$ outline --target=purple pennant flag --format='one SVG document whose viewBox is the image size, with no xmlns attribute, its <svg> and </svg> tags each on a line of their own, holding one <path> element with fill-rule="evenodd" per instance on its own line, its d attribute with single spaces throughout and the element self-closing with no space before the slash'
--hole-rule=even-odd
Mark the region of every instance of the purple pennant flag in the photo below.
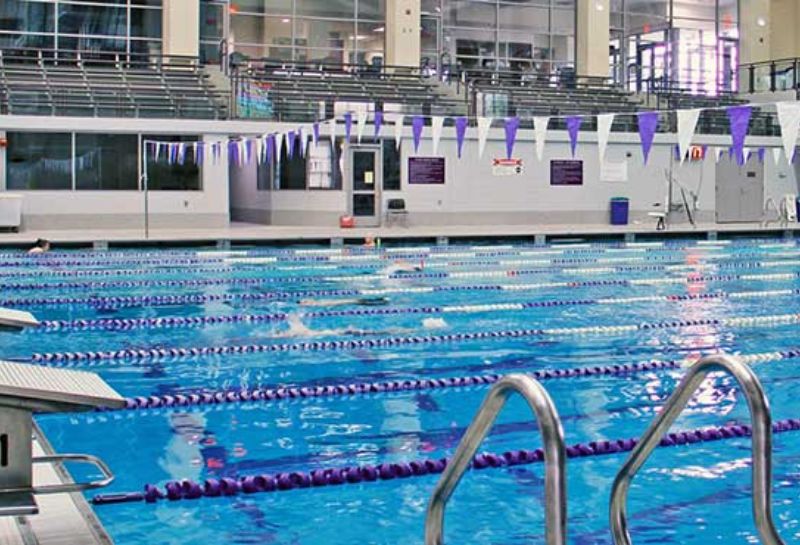
<svg viewBox="0 0 800 545">
<path fill-rule="evenodd" d="M 352 124 L 352 112 L 348 112 L 344 114 L 345 128 L 345 138 L 348 143 L 350 140 Z"/>
<path fill-rule="evenodd" d="M 374 138 L 377 139 L 380 135 L 383 122 L 383 111 L 376 111 L 374 114 Z"/>
<path fill-rule="evenodd" d="M 228 145 L 228 149 L 229 161 L 233 163 L 234 165 L 238 165 L 238 147 L 235 141 L 229 141 Z"/>
<path fill-rule="evenodd" d="M 197 165 L 202 165 L 204 162 L 205 144 L 201 142 L 196 145 L 195 152 L 195 161 Z"/>
<path fill-rule="evenodd" d="M 680 161 L 680 149 L 679 145 L 675 145 L 674 150 L 675 154 L 675 159 L 676 161 Z"/>
<path fill-rule="evenodd" d="M 658 112 L 642 112 L 637 115 L 639 132 L 644 160 L 644 164 L 647 164 L 649 156 L 658 124 Z"/>
<path fill-rule="evenodd" d="M 275 138 L 274 134 L 269 134 L 266 140 L 266 162 L 271 165 L 274 155 L 276 142 L 275 144 Z"/>
<path fill-rule="evenodd" d="M 766 150 L 764 147 L 762 147 L 758 149 L 758 156 L 759 162 L 763 163 L 765 158 Z"/>
<path fill-rule="evenodd" d="M 252 160 L 254 153 L 254 143 L 253 141 L 249 139 L 245 141 L 246 152 L 245 153 L 246 157 L 245 162 L 249 164 Z"/>
<path fill-rule="evenodd" d="M 320 124 L 318 123 L 314 123 L 312 127 L 314 137 L 314 141 L 315 143 L 319 142 L 320 136 Z"/>
<path fill-rule="evenodd" d="M 520 120 L 517 117 L 506 118 L 505 127 L 506 149 L 507 159 L 512 159 L 513 151 Z"/>
<path fill-rule="evenodd" d="M 455 123 L 457 144 L 457 148 L 458 158 L 460 159 L 462 156 L 463 143 L 464 143 L 468 122 L 468 118 L 464 117 L 460 117 L 455 119 Z"/>
<path fill-rule="evenodd" d="M 287 157 L 290 161 L 293 157 L 294 153 L 295 142 L 296 138 L 295 131 L 290 130 L 287 134 Z"/>
<path fill-rule="evenodd" d="M 574 157 L 576 149 L 579 130 L 582 123 L 582 118 L 579 116 L 569 116 L 566 120 L 566 124 L 569 136 L 572 156 Z"/>
<path fill-rule="evenodd" d="M 415 154 L 418 150 L 419 146 L 424 125 L 424 118 L 421 116 L 414 116 L 412 120 L 412 131 L 414 144 Z"/>
<path fill-rule="evenodd" d="M 744 165 L 745 161 L 744 154 L 744 145 L 752 112 L 752 107 L 746 106 L 735 106 L 727 108 L 727 112 L 729 120 L 734 152 L 739 166 Z"/>
</svg>

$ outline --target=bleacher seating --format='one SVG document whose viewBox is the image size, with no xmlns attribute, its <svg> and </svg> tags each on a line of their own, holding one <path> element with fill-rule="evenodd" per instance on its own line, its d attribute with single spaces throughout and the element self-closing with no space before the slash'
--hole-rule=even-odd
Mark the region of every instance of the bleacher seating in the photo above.
<svg viewBox="0 0 800 545">
<path fill-rule="evenodd" d="M 288 64 L 274 65 L 256 61 L 252 61 L 235 75 L 239 86 L 255 82 L 268 88 L 275 119 L 287 121 L 306 121 L 333 116 L 335 103 L 365 103 L 384 110 L 409 114 L 444 115 L 467 115 L 467 100 L 454 97 L 439 82 L 438 78 L 425 78 L 418 70 L 366 69 L 358 66 L 313 64 Z"/>
<path fill-rule="evenodd" d="M 214 92 L 206 80 L 206 76 L 196 62 L 185 62 L 181 59 L 148 58 L 136 59 L 120 55 L 104 56 L 59 52 L 58 57 L 47 51 L 39 51 L 32 55 L 29 51 L 7 50 L 0 52 L 0 102 L 3 112 L 13 114 L 173 118 L 226 118 L 226 98 Z"/>
<path fill-rule="evenodd" d="M 628 92 L 601 79 L 577 79 L 573 77 L 562 81 L 557 78 L 531 79 L 520 73 L 491 71 L 486 73 L 474 72 L 467 74 L 467 81 L 476 102 L 477 111 L 482 114 L 498 117 L 513 115 L 524 117 L 543 116 L 594 115 L 601 113 L 629 113 L 643 110 L 641 102 Z M 556 128 L 560 126 L 560 121 L 553 119 L 551 127 Z M 585 128 L 590 128 L 592 120 L 587 117 Z"/>
</svg>

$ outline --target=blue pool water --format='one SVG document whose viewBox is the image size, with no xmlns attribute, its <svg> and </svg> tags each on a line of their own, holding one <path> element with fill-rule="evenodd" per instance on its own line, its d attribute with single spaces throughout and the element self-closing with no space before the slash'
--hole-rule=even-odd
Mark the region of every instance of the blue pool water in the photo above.
<svg viewBox="0 0 800 545">
<path fill-rule="evenodd" d="M 34 258 L 10 251 L 0 254 L 1 304 L 30 310 L 47 323 L 38 330 L 0 333 L 0 357 L 96 371 L 125 396 L 163 396 L 284 386 L 302 387 L 471 376 L 690 359 L 709 353 L 763 354 L 798 349 L 800 248 L 790 241 L 744 239 L 714 245 L 689 240 L 635 245 L 608 244 L 414 246 L 343 252 L 308 247 L 238 248 L 231 254 L 194 248 L 113 250 L 105 253 L 71 251 Z M 106 492 L 138 492 L 148 483 L 268 474 L 440 458 L 451 455 L 489 387 L 477 385 L 378 393 L 37 417 L 38 422 L 57 451 L 94 453 L 109 463 L 118 478 Z M 396 480 L 192 500 L 99 505 L 94 509 L 118 545 L 205 543 L 343 544 L 366 543 L 399 545 L 421 543 L 426 503 L 438 477 L 422 476 Z M 749 439 L 743 438 L 657 450 L 633 484 L 629 511 L 633 541 L 684 544 L 758 542 L 751 516 Z M 533 464 L 469 472 L 457 490 L 445 514 L 448 543 L 507 544 L 543 542 L 543 465 Z M 678 368 L 610 376 L 591 376 L 545 381 L 562 419 L 568 444 L 640 436 L 684 372 Z M 568 542 L 583 545 L 612 543 L 607 521 L 609 488 L 625 454 L 571 459 L 568 464 Z M 775 435 L 774 508 L 779 531 L 788 543 L 800 538 L 800 431 Z M 746 406 L 731 378 L 717 377 L 707 382 L 674 427 L 681 430 L 748 421 Z M 800 358 L 769 358 L 753 366 L 768 393 L 776 420 L 800 417 L 795 401 Z M 494 453 L 540 447 L 539 435 L 524 402 L 513 399 L 481 449 Z M 245 353 L 169 353 L 170 348 L 252 347 Z M 386 276 L 384 269 L 399 260 L 421 268 L 421 272 Z M 388 297 L 386 306 L 357 306 L 345 300 L 361 297 Z M 289 338 L 287 316 L 311 329 Z M 300 306 L 299 300 L 346 303 L 332 306 Z"/>
</svg>

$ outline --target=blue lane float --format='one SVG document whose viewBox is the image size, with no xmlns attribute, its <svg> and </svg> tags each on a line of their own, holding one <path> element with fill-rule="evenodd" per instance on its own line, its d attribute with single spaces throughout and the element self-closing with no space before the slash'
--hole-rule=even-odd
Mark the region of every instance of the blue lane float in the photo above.
<svg viewBox="0 0 800 545">
<path fill-rule="evenodd" d="M 422 459 L 405 462 L 361 465 L 280 473 L 242 476 L 235 478 L 209 479 L 199 482 L 188 479 L 169 481 L 161 487 L 155 484 L 146 484 L 141 492 L 114 494 L 100 494 L 92 497 L 92 504 L 99 505 L 138 502 L 155 503 L 161 500 L 176 501 L 215 497 L 228 497 L 246 494 L 286 491 L 298 489 L 376 482 L 441 474 L 450 462 L 448 458 Z M 660 441 L 659 447 L 663 448 L 749 437 L 753 429 L 748 425 L 732 424 L 667 433 Z M 470 465 L 474 470 L 517 466 L 544 462 L 543 449 L 527 450 L 522 449 L 497 453 L 482 453 L 475 456 Z M 566 448 L 567 458 L 572 459 L 619 454 L 632 451 L 638 443 L 637 438 L 601 440 L 571 445 Z M 772 424 L 772 433 L 779 434 L 800 430 L 800 419 L 785 419 Z"/>
</svg>

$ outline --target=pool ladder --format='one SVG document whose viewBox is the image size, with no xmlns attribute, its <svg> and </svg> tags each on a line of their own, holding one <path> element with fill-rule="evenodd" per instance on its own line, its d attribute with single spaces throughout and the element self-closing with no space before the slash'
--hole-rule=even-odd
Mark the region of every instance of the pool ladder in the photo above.
<svg viewBox="0 0 800 545">
<path fill-rule="evenodd" d="M 627 522 L 627 495 L 632 480 L 707 376 L 713 372 L 726 372 L 738 382 L 746 399 L 752 420 L 752 450 L 753 512 L 756 527 L 763 545 L 784 545 L 775 527 L 772 515 L 772 426 L 769 405 L 759 380 L 750 368 L 740 360 L 729 356 L 717 355 L 700 359 L 690 368 L 655 419 L 638 442 L 616 477 L 612 489 L 610 505 L 610 526 L 615 545 L 631 545 Z M 513 374 L 503 378 L 493 386 L 463 437 L 436 486 L 429 502 L 425 524 L 425 545 L 443 545 L 444 510 L 448 501 L 469 466 L 476 452 L 510 395 L 515 392 L 523 396 L 535 414 L 543 440 L 545 468 L 545 544 L 550 545 L 566 545 L 566 453 L 561 422 L 550 396 L 540 383 L 527 375 Z"/>
</svg>

